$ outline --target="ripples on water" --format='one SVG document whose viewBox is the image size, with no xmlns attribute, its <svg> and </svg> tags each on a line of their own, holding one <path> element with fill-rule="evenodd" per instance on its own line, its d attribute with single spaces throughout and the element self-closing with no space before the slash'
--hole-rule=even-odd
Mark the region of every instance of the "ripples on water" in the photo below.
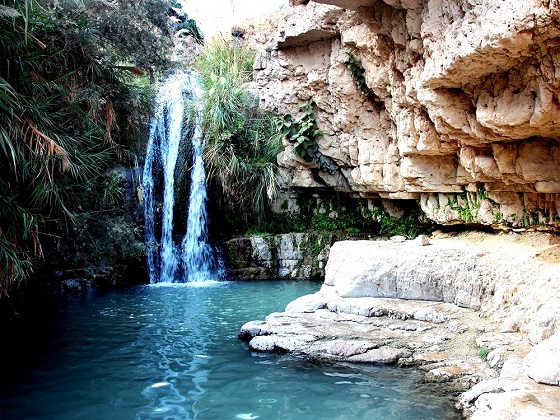
<svg viewBox="0 0 560 420">
<path fill-rule="evenodd" d="M 240 326 L 248 320 L 262 319 L 272 311 L 282 311 L 287 303 L 299 296 L 315 292 L 321 284 L 314 282 L 276 281 L 272 282 L 210 282 L 179 284 L 159 284 L 73 298 L 35 324 L 37 329 L 20 343 L 21 351 L 13 355 L 6 375 L 2 375 L 2 399 L 0 415 L 1 420 L 34 418 L 57 419 L 408 419 L 444 419 L 457 417 L 447 400 L 430 395 L 429 389 L 417 385 L 420 375 L 416 370 L 385 367 L 318 364 L 294 357 L 252 353 L 237 337 Z"/>
</svg>

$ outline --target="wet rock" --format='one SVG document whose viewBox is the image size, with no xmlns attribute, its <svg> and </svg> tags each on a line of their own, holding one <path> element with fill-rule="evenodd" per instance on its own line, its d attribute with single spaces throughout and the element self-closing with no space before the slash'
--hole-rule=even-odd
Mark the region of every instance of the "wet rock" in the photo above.
<svg viewBox="0 0 560 420">
<path fill-rule="evenodd" d="M 430 247 L 418 247 L 411 241 L 396 244 L 390 241 L 368 242 L 337 242 L 332 246 L 324 284 L 319 292 L 298 299 L 288 305 L 285 312 L 269 314 L 265 320 L 244 325 L 239 335 L 251 340 L 249 346 L 254 351 L 288 352 L 322 360 L 337 360 L 358 363 L 382 363 L 403 366 L 415 365 L 426 371 L 425 380 L 440 383 L 441 388 L 456 393 L 463 392 L 459 404 L 466 415 L 481 419 L 549 418 L 557 418 L 560 411 L 560 387 L 545 384 L 558 384 L 559 332 L 531 348 L 530 334 L 554 330 L 560 308 L 556 297 L 557 273 L 555 265 L 535 264 L 522 253 L 511 259 L 512 247 L 505 253 L 498 249 L 493 255 L 470 246 L 449 247 L 445 239 L 434 239 Z M 388 290 L 405 294 L 412 290 L 437 291 L 440 300 L 400 299 L 386 296 Z M 395 285 L 393 289 L 380 286 L 390 281 Z M 464 307 L 458 306 L 458 302 L 472 302 Z"/>
<path fill-rule="evenodd" d="M 226 242 L 225 251 L 225 260 L 227 264 L 229 277 L 244 280 L 263 279 L 317 279 L 323 276 L 330 249 L 329 236 L 310 233 L 288 233 L 284 234 L 265 236 L 245 236 L 233 238 Z"/>
<path fill-rule="evenodd" d="M 248 341 L 257 336 L 268 335 L 270 334 L 270 331 L 266 322 L 260 321 L 249 321 L 242 326 L 238 334 L 238 338 L 244 341 Z"/>
<path fill-rule="evenodd" d="M 348 357 L 348 361 L 360 363 L 376 363 L 391 364 L 396 363 L 399 359 L 404 358 L 410 358 L 412 353 L 410 351 L 403 349 L 387 347 L 383 347 L 385 348 L 371 349 L 364 353 Z"/>
<path fill-rule="evenodd" d="M 276 335 L 274 336 L 258 336 L 253 338 L 249 343 L 249 348 L 254 351 L 262 352 L 285 353 L 304 353 L 309 343 L 315 340 L 315 337 L 311 335 L 302 335 L 282 336 Z"/>
<path fill-rule="evenodd" d="M 379 344 L 365 340 L 327 340 L 325 341 L 320 341 L 313 344 L 306 350 L 307 353 L 313 355 L 332 356 L 337 359 L 346 359 L 352 356 L 364 353 L 371 349 L 378 347 Z"/>
</svg>

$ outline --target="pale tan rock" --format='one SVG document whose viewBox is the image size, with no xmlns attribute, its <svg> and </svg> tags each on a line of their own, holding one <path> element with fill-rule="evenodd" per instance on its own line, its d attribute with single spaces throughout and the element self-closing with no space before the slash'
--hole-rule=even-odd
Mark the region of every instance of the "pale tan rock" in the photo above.
<svg viewBox="0 0 560 420">
<path fill-rule="evenodd" d="M 560 418 L 560 387 L 543 384 L 535 381 L 558 385 L 558 319 L 560 299 L 557 264 L 537 262 L 530 254 L 531 246 L 515 242 L 515 235 L 505 235 L 508 241 L 500 241 L 501 236 L 492 236 L 495 243 L 483 245 L 486 235 L 472 237 L 472 241 L 457 241 L 451 233 L 434 232 L 431 247 L 419 247 L 411 241 L 396 243 L 389 241 L 359 241 L 337 242 L 331 247 L 325 282 L 318 293 L 300 298 L 288 305 L 285 312 L 269 314 L 264 321 L 249 322 L 242 327 L 239 335 L 254 351 L 289 352 L 312 358 L 360 363 L 396 363 L 402 366 L 416 365 L 425 371 L 425 380 L 445 384 L 458 384 L 466 390 L 459 399 L 459 405 L 468 419 Z M 419 291 L 425 291 L 424 299 L 431 296 L 434 301 L 408 300 L 380 297 L 391 291 L 412 297 Z M 481 357 L 480 349 L 490 350 L 486 358 Z M 361 297 L 342 297 L 359 292 Z M 531 351 L 530 336 L 535 345 Z"/>
<path fill-rule="evenodd" d="M 421 194 L 448 194 L 448 204 L 463 200 L 463 208 L 453 208 L 423 204 L 422 209 L 430 219 L 442 223 L 474 223 L 517 228 L 560 225 L 560 141 L 560 13 L 557 1 L 482 0 L 462 1 L 405 0 L 365 1 L 321 0 L 295 3 L 282 11 L 275 40 L 259 53 L 254 69 L 262 107 L 275 113 L 297 115 L 299 106 L 313 96 L 318 105 L 316 111 L 319 128 L 326 134 L 318 140 L 320 150 L 341 166 L 337 176 L 318 174 L 327 185 L 336 189 L 343 184 L 353 192 L 393 199 L 416 198 Z M 314 182 L 310 172 L 318 170 L 301 159 L 283 156 L 281 165 L 291 186 L 311 188 L 325 187 Z M 346 64 L 348 51 L 362 64 L 369 97 L 360 92 Z"/>
<path fill-rule="evenodd" d="M 407 350 L 395 348 L 383 347 L 385 348 L 373 349 L 369 350 L 364 353 L 355 355 L 348 357 L 348 361 L 359 363 L 377 363 L 392 364 L 397 362 L 401 358 L 407 358 L 411 356 L 411 352 Z"/>
<path fill-rule="evenodd" d="M 430 244 L 430 240 L 428 236 L 426 235 L 420 235 L 416 238 L 416 242 L 421 246 L 426 246 Z"/>
<path fill-rule="evenodd" d="M 535 346 L 525 358 L 526 367 L 528 376 L 539 383 L 560 386 L 560 333 L 556 333 L 551 337 L 541 342 Z"/>
</svg>

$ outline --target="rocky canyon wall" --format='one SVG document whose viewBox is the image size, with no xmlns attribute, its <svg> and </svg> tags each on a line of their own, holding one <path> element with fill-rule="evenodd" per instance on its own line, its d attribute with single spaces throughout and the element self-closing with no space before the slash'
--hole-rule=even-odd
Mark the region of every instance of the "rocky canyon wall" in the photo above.
<svg viewBox="0 0 560 420">
<path fill-rule="evenodd" d="M 262 108 L 281 114 L 298 115 L 300 106 L 313 97 L 318 128 L 325 134 L 317 138 L 319 152 L 335 161 L 336 171 L 319 170 L 315 163 L 306 161 L 294 152 L 292 143 L 285 141 L 285 150 L 277 157 L 286 181 L 290 187 L 332 188 L 371 198 L 417 200 L 428 218 L 441 223 L 474 223 L 517 228 L 531 226 L 554 228 L 560 227 L 560 0 L 317 0 L 295 1 L 283 10 L 274 40 L 259 52 L 254 69 Z M 363 72 L 357 75 L 347 64 L 352 59 Z M 361 76 L 364 83 L 360 88 L 357 82 Z"/>
</svg>

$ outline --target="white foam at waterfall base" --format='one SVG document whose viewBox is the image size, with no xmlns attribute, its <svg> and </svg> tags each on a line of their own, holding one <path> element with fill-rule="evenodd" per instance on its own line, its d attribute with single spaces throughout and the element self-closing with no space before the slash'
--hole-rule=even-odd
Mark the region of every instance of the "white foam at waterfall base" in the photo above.
<svg viewBox="0 0 560 420">
<path fill-rule="evenodd" d="M 222 278 L 217 268 L 215 252 L 209 242 L 208 229 L 206 177 L 202 155 L 204 143 L 201 126 L 201 119 L 198 112 L 193 112 L 193 116 L 184 127 L 186 101 L 197 101 L 201 94 L 197 75 L 191 72 L 177 72 L 166 79 L 158 91 L 156 98 L 155 114 L 151 120 L 143 178 L 144 211 L 146 222 L 145 232 L 147 251 L 147 262 L 151 283 L 170 282 L 196 282 Z M 175 199 L 174 194 L 176 164 L 181 147 L 186 147 L 184 142 L 187 133 L 192 133 L 191 140 L 192 157 L 191 182 L 187 218 L 187 230 L 180 245 L 173 241 Z M 158 239 L 156 229 L 159 213 L 161 213 L 161 234 Z M 156 187 L 161 184 L 163 191 L 155 191 Z M 161 193 L 162 203 L 155 202 Z"/>
<path fill-rule="evenodd" d="M 149 287 L 153 287 L 157 288 L 162 287 L 166 288 L 170 287 L 179 288 L 204 288 L 219 287 L 227 285 L 228 282 L 223 281 L 219 280 L 199 280 L 201 281 L 178 282 L 164 282 L 154 283 L 146 286 Z"/>
</svg>

